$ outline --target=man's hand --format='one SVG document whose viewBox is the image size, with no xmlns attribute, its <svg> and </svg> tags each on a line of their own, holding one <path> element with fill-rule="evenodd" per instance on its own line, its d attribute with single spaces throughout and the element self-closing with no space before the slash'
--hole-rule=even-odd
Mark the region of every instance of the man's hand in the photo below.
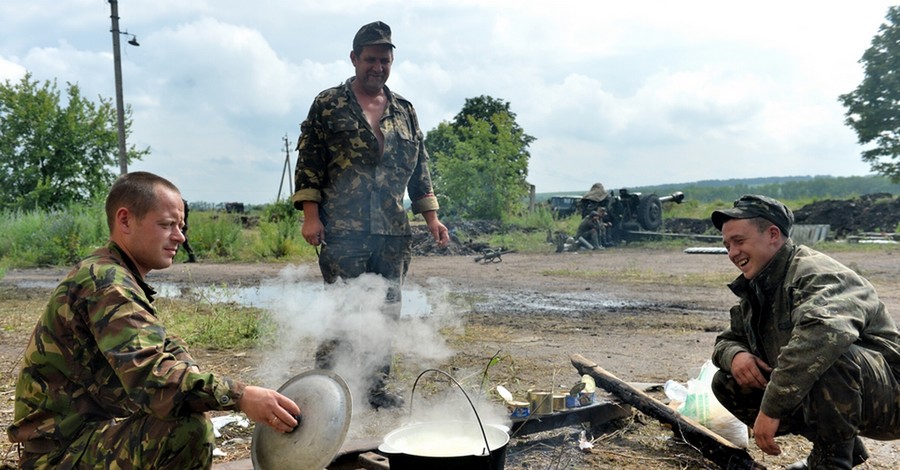
<svg viewBox="0 0 900 470">
<path fill-rule="evenodd" d="M 438 247 L 443 248 L 449 245 L 449 231 L 438 219 L 436 211 L 426 211 L 422 213 L 430 232 L 437 243 Z"/>
<path fill-rule="evenodd" d="M 770 455 L 780 455 L 781 451 L 774 438 L 780 424 L 780 419 L 772 418 L 760 411 L 754 424 L 753 429 L 756 444 L 761 450 Z"/>
<path fill-rule="evenodd" d="M 747 388 L 764 389 L 768 382 L 767 376 L 772 372 L 772 368 L 767 365 L 763 360 L 747 352 L 740 352 L 734 356 L 731 366 L 731 374 L 742 388 Z"/>
<path fill-rule="evenodd" d="M 295 417 L 301 416 L 301 410 L 295 402 L 274 390 L 253 386 L 247 386 L 238 404 L 241 411 L 254 422 L 266 424 L 278 431 L 286 433 L 291 431 L 299 424 Z"/>
<path fill-rule="evenodd" d="M 317 203 L 310 201 L 303 201 L 304 213 L 304 220 L 301 229 L 301 233 L 304 239 L 311 245 L 316 246 L 324 243 L 324 226 L 319 218 L 318 207 Z"/>
</svg>

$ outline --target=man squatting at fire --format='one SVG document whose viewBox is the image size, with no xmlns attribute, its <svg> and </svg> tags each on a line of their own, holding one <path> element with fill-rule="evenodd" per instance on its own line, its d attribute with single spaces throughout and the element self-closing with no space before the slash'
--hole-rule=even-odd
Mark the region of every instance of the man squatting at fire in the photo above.
<svg viewBox="0 0 900 470">
<path fill-rule="evenodd" d="M 752 428 L 757 446 L 769 455 L 778 455 L 781 451 L 774 437 L 785 434 L 803 435 L 814 444 L 808 458 L 791 465 L 788 469 L 849 469 L 864 462 L 869 457 L 860 436 L 886 441 L 900 438 L 900 332 L 871 284 L 852 270 L 818 251 L 794 243 L 789 236 L 793 221 L 792 211 L 780 202 L 764 196 L 746 195 L 734 202 L 733 208 L 712 212 L 712 222 L 722 233 L 730 261 L 743 273 L 728 286 L 741 301 L 730 309 L 730 327 L 717 337 L 712 361 L 720 368 L 713 380 L 713 390 L 718 400 L 738 418 Z"/>
<path fill-rule="evenodd" d="M 272 390 L 243 384 L 235 380 L 202 371 L 181 339 L 167 333 L 153 305 L 155 292 L 144 280 L 150 270 L 169 268 L 183 240 L 184 204 L 178 189 L 168 180 L 147 172 L 134 172 L 121 176 L 113 185 L 107 197 L 105 210 L 110 231 L 110 242 L 78 263 L 57 286 L 26 347 L 15 393 L 14 419 L 7 431 L 11 442 L 19 443 L 20 459 L 18 468 L 211 469 L 214 436 L 207 410 L 239 410 L 255 422 L 267 424 L 281 433 L 293 430 L 301 411 L 292 400 Z"/>
<path fill-rule="evenodd" d="M 405 190 L 409 193 L 413 213 L 421 213 L 432 236 L 442 248 L 449 243 L 449 233 L 437 216 L 438 203 L 433 193 L 424 141 L 413 105 L 385 85 L 390 74 L 394 47 L 389 26 L 380 21 L 362 26 L 354 37 L 350 59 L 356 74 L 340 85 L 324 90 L 314 99 L 307 117 L 301 124 L 295 179 L 294 206 L 304 212 L 302 234 L 308 243 L 321 247 L 319 265 L 325 283 L 330 284 L 369 273 L 379 274 L 389 282 L 384 311 L 386 322 L 399 320 L 402 283 L 411 259 L 411 232 L 403 202 Z M 367 374 L 368 402 L 376 409 L 402 406 L 403 398 L 385 391 L 385 380 L 390 372 L 392 357 L 390 344 L 386 344 L 377 354 L 376 365 Z M 323 341 L 316 352 L 316 367 L 332 369 L 336 358 L 353 347 L 340 338 Z M 354 351 L 360 358 L 371 351 Z"/>
</svg>

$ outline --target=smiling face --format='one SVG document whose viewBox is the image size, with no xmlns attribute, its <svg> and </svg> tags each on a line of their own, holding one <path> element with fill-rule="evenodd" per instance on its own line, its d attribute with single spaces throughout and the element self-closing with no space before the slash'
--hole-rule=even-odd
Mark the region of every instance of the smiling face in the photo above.
<svg viewBox="0 0 900 470">
<path fill-rule="evenodd" d="M 387 45 L 373 45 L 363 47 L 358 56 L 355 52 L 351 52 L 351 61 L 354 66 L 356 82 L 364 92 L 370 95 L 375 95 L 381 92 L 390 74 L 391 66 L 393 59 L 393 50 L 391 46 Z"/>
<path fill-rule="evenodd" d="M 723 243 L 727 250 L 729 258 L 732 262 L 743 274 L 746 279 L 753 279 L 766 267 L 785 242 L 780 230 L 774 225 L 770 223 L 759 224 L 765 219 L 731 219 L 722 224 Z"/>
<path fill-rule="evenodd" d="M 119 208 L 116 213 L 116 229 L 113 233 L 113 239 L 129 256 L 133 260 L 141 275 L 145 276 L 150 270 L 167 268 L 171 265 L 180 245 L 185 239 L 182 229 L 184 222 L 184 204 L 180 194 L 161 185 L 155 185 L 156 200 L 154 205 L 143 217 L 139 218 L 125 207 Z"/>
</svg>

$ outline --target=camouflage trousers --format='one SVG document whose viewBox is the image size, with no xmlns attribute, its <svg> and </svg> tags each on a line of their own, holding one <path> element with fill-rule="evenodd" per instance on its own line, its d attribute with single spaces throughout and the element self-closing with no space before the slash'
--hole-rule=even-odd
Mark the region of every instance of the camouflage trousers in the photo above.
<svg viewBox="0 0 900 470">
<path fill-rule="evenodd" d="M 215 446 L 211 419 L 205 414 L 194 414 L 180 419 L 160 420 L 145 414 L 136 414 L 126 419 L 89 424 L 78 437 L 66 447 L 45 454 L 24 452 L 19 463 L 20 469 L 109 469 L 114 470 L 143 469 L 209 469 L 212 465 L 212 453 Z"/>
<path fill-rule="evenodd" d="M 792 434 L 802 435 L 817 445 L 823 446 L 851 444 L 857 435 L 880 440 L 891 440 L 900 438 L 900 383 L 881 354 L 858 346 L 854 345 L 825 372 L 798 406 L 788 415 L 782 417 L 777 435 Z M 755 389 L 742 389 L 729 373 L 718 371 L 713 380 L 712 389 L 720 403 L 739 419 L 752 428 L 759 411 L 764 390 Z"/>
<path fill-rule="evenodd" d="M 327 245 L 323 245 L 319 258 L 319 266 L 326 284 L 336 283 L 340 279 L 352 279 L 366 273 L 378 274 L 388 281 L 385 306 L 382 311 L 389 319 L 398 320 L 400 316 L 401 296 L 402 285 L 411 260 L 411 236 L 388 236 L 364 234 L 338 236 L 332 235 L 327 236 Z M 316 353 L 316 364 L 318 368 L 332 369 L 335 356 L 343 350 L 352 350 L 353 346 L 338 337 L 321 343 Z M 391 354 L 382 352 L 380 357 L 372 360 L 376 365 L 370 374 L 375 389 L 383 387 L 383 379 L 390 372 Z M 390 351 L 390 339 L 385 339 L 386 344 L 378 348 L 381 351 Z M 364 350 L 355 352 L 365 354 Z"/>
</svg>

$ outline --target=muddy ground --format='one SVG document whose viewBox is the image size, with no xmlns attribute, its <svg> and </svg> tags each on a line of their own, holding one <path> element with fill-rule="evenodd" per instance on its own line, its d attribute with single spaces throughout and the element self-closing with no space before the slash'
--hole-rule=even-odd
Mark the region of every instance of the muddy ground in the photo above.
<svg viewBox="0 0 900 470">
<path fill-rule="evenodd" d="M 737 272 L 724 255 L 686 254 L 677 248 L 644 250 L 634 247 L 619 247 L 596 252 L 528 254 L 508 253 L 498 263 L 475 263 L 472 256 L 418 256 L 413 259 L 407 284 L 442 288 L 459 321 L 457 327 L 441 330 L 453 354 L 433 364 L 408 354 L 398 359 L 397 380 L 391 385 L 407 394 L 416 375 L 426 367 L 437 367 L 463 379 L 477 376 L 495 354 L 501 360 L 489 370 L 490 387 L 501 384 L 520 397 L 529 389 L 569 385 L 580 379 L 569 359 L 572 354 L 581 354 L 627 382 L 659 385 L 670 379 L 685 382 L 698 374 L 700 366 L 709 358 L 715 337 L 727 322 L 727 309 L 734 299 L 724 286 Z M 652 419 L 635 412 L 634 418 L 616 423 L 610 430 L 584 430 L 595 446 L 583 452 L 577 446 L 582 428 L 572 427 L 512 439 L 506 469 L 661 469 L 716 468 L 691 448 L 673 441 L 671 432 Z M 58 279 L 65 273 L 60 269 L 10 270 L 0 284 L 0 370 L 4 377 L 0 391 L 0 426 L 5 428 L 11 420 L 14 379 L 21 350 L 31 330 L 8 325 L 2 305 L 11 298 L 47 296 L 48 287 L 24 287 Z M 151 274 L 150 282 L 189 286 L 216 285 L 251 286 L 277 277 L 286 266 L 274 264 L 257 265 L 182 264 Z M 900 250 L 882 249 L 878 251 L 837 252 L 833 256 L 872 280 L 894 317 L 900 319 Z M 259 383 L 267 350 L 227 351 L 200 350 L 193 354 L 209 369 Z M 768 468 L 780 468 L 806 455 L 811 447 L 801 438 L 781 437 L 782 456 L 764 456 L 751 442 L 750 454 Z M 227 454 L 215 461 L 220 465 L 249 458 L 248 430 L 227 429 L 219 447 Z M 873 458 L 863 468 L 894 469 L 900 459 L 900 443 L 867 442 Z M 378 439 L 403 415 L 368 411 L 353 418 L 375 422 L 352 437 Z M 0 452 L 6 465 L 14 464 L 14 455 L 5 436 L 0 436 Z M 313 266 L 303 271 L 311 283 L 319 281 Z M 655 389 L 651 395 L 664 401 L 665 395 Z"/>
</svg>

